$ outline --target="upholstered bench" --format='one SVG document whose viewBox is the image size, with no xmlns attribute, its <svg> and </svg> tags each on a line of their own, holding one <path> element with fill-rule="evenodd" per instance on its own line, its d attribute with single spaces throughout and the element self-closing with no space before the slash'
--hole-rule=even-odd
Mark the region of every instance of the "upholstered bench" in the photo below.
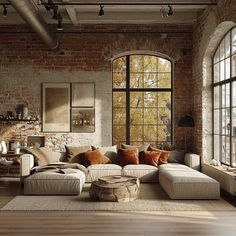
<svg viewBox="0 0 236 236">
<path fill-rule="evenodd" d="M 41 172 L 35 173 L 24 179 L 24 194 L 33 195 L 37 194 L 56 195 L 60 194 L 61 195 L 77 195 L 81 193 L 83 185 L 84 185 L 85 181 L 85 173 L 80 170 L 76 170 L 72 170 L 76 173 L 64 174 L 52 172 Z"/>
<path fill-rule="evenodd" d="M 220 199 L 220 185 L 217 181 L 210 177 L 189 167 L 185 165 L 170 163 L 172 164 L 164 164 L 159 167 L 159 180 L 160 184 L 172 200 L 173 199 Z"/>
</svg>

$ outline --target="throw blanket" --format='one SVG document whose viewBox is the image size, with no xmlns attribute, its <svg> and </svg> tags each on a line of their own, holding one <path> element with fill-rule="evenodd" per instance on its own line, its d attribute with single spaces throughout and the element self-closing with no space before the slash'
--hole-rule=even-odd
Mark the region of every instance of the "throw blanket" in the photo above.
<svg viewBox="0 0 236 236">
<path fill-rule="evenodd" d="M 84 166 L 77 163 L 57 163 L 53 164 L 49 164 L 44 166 L 36 166 L 31 169 L 31 173 L 47 171 L 52 172 L 56 172 L 60 173 L 65 174 L 75 173 L 74 169 L 78 169 L 82 171 L 86 174 L 87 174 L 87 170 Z"/>
</svg>

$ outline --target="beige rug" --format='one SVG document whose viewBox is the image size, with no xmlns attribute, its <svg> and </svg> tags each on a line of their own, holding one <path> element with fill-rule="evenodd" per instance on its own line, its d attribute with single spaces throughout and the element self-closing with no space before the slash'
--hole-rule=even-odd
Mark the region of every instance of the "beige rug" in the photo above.
<svg viewBox="0 0 236 236">
<path fill-rule="evenodd" d="M 4 206 L 1 210 L 6 211 L 18 211 L 22 210 L 31 211 L 40 210 L 71 211 L 75 210 L 76 211 L 235 211 L 235 208 L 223 199 L 217 200 L 170 200 L 166 194 L 158 184 L 141 184 L 140 189 L 140 198 L 134 201 L 125 203 L 101 202 L 96 202 L 91 200 L 88 193 L 89 185 L 85 186 L 80 196 L 17 196 Z"/>
</svg>

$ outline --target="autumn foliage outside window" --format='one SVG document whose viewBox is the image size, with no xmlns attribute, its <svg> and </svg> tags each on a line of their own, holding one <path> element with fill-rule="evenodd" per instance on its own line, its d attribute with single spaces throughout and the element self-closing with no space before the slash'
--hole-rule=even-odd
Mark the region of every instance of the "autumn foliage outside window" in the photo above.
<svg viewBox="0 0 236 236">
<path fill-rule="evenodd" d="M 151 143 L 155 145 L 172 143 L 172 64 L 169 60 L 159 57 L 151 55 L 129 55 L 127 56 L 119 57 L 113 61 L 113 144 L 117 144 L 124 143 L 138 145 L 144 143 Z"/>
</svg>

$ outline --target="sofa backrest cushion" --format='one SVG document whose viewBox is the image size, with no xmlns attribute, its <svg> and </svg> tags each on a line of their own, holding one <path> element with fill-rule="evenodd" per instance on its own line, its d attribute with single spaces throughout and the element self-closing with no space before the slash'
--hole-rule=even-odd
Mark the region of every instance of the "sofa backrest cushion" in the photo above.
<svg viewBox="0 0 236 236">
<path fill-rule="evenodd" d="M 35 165 L 42 166 L 50 164 L 59 162 L 59 160 L 60 156 L 55 153 L 57 152 L 54 152 L 51 150 L 45 147 L 35 148 L 30 148 L 24 147 L 24 152 L 31 154 L 34 156 Z"/>
<path fill-rule="evenodd" d="M 102 155 L 104 155 L 110 159 L 112 163 L 115 163 L 116 165 L 117 159 L 117 145 L 113 145 L 115 146 L 96 146 L 98 147 L 92 146 L 92 150 L 100 149 L 98 150 L 100 151 Z"/>
<path fill-rule="evenodd" d="M 121 148 L 124 149 L 133 149 L 137 148 L 139 153 L 143 151 L 147 151 L 150 145 L 151 144 L 144 144 L 140 146 L 136 146 L 124 144 L 121 144 Z"/>
<path fill-rule="evenodd" d="M 184 164 L 184 160 L 186 152 L 185 150 L 174 150 L 170 151 L 170 153 L 167 161 L 169 162 L 167 163 L 177 163 Z"/>
<path fill-rule="evenodd" d="M 170 151 L 163 150 L 156 148 L 155 148 L 151 146 L 149 147 L 149 151 L 156 151 L 161 152 L 160 159 L 159 157 L 158 165 L 165 164 L 166 164 L 169 162 L 167 161 L 169 157 Z"/>
<path fill-rule="evenodd" d="M 139 164 L 139 153 L 137 148 L 132 148 L 134 149 L 118 149 L 117 163 L 123 167 L 123 166 L 131 164 Z"/>
<path fill-rule="evenodd" d="M 74 163 L 76 163 L 83 164 L 79 162 L 81 158 L 80 159 L 79 154 L 83 153 L 87 151 L 91 150 L 91 146 L 68 146 L 66 145 L 65 147 L 67 155 L 67 158 L 69 162 Z"/>
<path fill-rule="evenodd" d="M 162 152 L 158 151 L 144 151 L 140 153 L 139 158 L 139 163 L 142 164 L 152 165 L 156 167 L 158 167 L 159 158 L 160 158 Z"/>
<path fill-rule="evenodd" d="M 97 164 L 107 164 L 111 163 L 111 160 L 107 157 L 101 153 L 99 149 L 96 149 L 96 150 L 84 152 L 83 158 L 83 163 L 86 167 L 90 165 Z"/>
</svg>

